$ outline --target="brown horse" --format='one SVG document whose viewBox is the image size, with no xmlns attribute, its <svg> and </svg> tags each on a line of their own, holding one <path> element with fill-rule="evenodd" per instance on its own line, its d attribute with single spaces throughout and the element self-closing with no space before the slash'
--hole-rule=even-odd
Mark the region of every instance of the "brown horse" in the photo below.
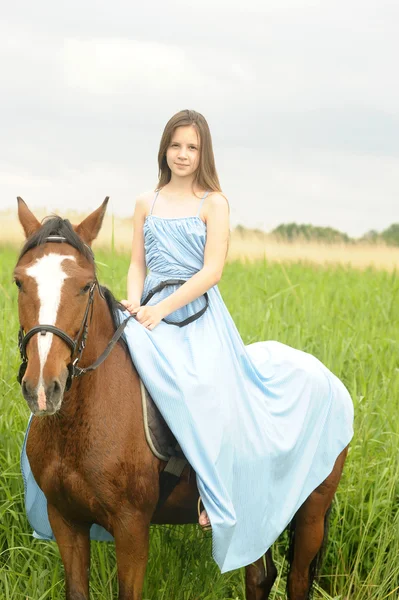
<svg viewBox="0 0 399 600">
<path fill-rule="evenodd" d="M 143 423 L 139 378 L 124 344 L 116 343 L 112 351 L 96 370 L 85 372 L 84 368 L 93 364 L 114 335 L 117 326 L 111 294 L 98 285 L 93 257 L 90 246 L 100 230 L 108 199 L 76 227 L 58 217 L 49 218 L 41 225 L 19 197 L 18 214 L 27 238 L 14 272 L 15 282 L 19 289 L 20 346 L 24 360 L 20 374 L 23 395 L 34 415 L 27 440 L 27 452 L 34 477 L 47 498 L 49 520 L 57 542 L 65 569 L 67 600 L 84 600 L 89 598 L 90 526 L 95 523 L 104 527 L 115 538 L 120 600 L 140 600 L 147 561 L 150 524 L 196 523 L 198 493 L 194 477 L 187 477 L 187 471 L 162 508 L 157 509 L 160 475 L 166 464 L 154 456 L 146 442 Z M 288 597 L 292 600 L 308 599 L 316 565 L 323 543 L 326 516 L 340 479 L 347 452 L 346 448 L 338 457 L 330 475 L 307 499 L 296 514 L 291 529 L 291 558 L 287 586 Z M 277 574 L 270 548 L 265 556 L 246 568 L 246 600 L 267 600 Z M 77 372 L 83 377 L 72 379 Z"/>
</svg>

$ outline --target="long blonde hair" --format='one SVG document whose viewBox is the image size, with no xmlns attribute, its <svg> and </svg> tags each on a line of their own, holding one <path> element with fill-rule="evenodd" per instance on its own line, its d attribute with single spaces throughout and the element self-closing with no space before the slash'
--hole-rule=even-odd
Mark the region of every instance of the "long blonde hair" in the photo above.
<svg viewBox="0 0 399 600">
<path fill-rule="evenodd" d="M 171 171 L 167 163 L 166 154 L 174 132 L 177 127 L 191 125 L 195 127 L 200 139 L 200 156 L 199 163 L 193 183 L 193 189 L 195 182 L 202 189 L 221 193 L 221 189 L 216 169 L 211 136 L 208 124 L 203 115 L 195 111 L 186 109 L 175 114 L 166 124 L 160 143 L 158 158 L 158 164 L 159 168 L 157 189 L 164 187 L 171 179 Z"/>
</svg>

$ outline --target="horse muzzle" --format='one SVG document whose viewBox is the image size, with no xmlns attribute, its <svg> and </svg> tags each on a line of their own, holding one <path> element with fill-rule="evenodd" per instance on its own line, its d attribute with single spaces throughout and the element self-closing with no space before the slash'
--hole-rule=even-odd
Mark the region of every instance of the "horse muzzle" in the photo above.
<svg viewBox="0 0 399 600">
<path fill-rule="evenodd" d="M 47 383 L 43 382 L 38 385 L 33 385 L 28 377 L 24 377 L 21 383 L 22 391 L 24 397 L 32 413 L 36 416 L 47 416 L 55 414 L 60 409 L 62 402 L 65 388 L 65 384 L 68 374 L 67 372 L 64 378 L 53 378 Z"/>
</svg>

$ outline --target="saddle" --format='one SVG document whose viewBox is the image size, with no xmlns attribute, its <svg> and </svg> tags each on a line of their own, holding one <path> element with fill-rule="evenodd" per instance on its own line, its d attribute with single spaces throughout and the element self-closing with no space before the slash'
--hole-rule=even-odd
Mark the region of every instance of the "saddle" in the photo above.
<svg viewBox="0 0 399 600">
<path fill-rule="evenodd" d="M 162 506 L 178 483 L 185 466 L 189 464 L 174 436 L 162 416 L 140 378 L 140 383 L 143 417 L 143 423 L 147 442 L 154 455 L 159 459 L 168 463 L 160 475 L 160 491 L 157 509 Z"/>
</svg>

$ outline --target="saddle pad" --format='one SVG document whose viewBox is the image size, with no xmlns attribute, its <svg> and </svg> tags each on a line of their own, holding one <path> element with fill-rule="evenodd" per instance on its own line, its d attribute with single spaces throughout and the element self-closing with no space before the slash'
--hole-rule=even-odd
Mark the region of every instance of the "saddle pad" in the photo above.
<svg viewBox="0 0 399 600">
<path fill-rule="evenodd" d="M 177 443 L 175 438 L 164 420 L 162 416 L 140 378 L 141 397 L 142 399 L 143 421 L 147 442 L 151 450 L 156 457 L 167 462 L 175 454 L 174 450 Z"/>
</svg>

